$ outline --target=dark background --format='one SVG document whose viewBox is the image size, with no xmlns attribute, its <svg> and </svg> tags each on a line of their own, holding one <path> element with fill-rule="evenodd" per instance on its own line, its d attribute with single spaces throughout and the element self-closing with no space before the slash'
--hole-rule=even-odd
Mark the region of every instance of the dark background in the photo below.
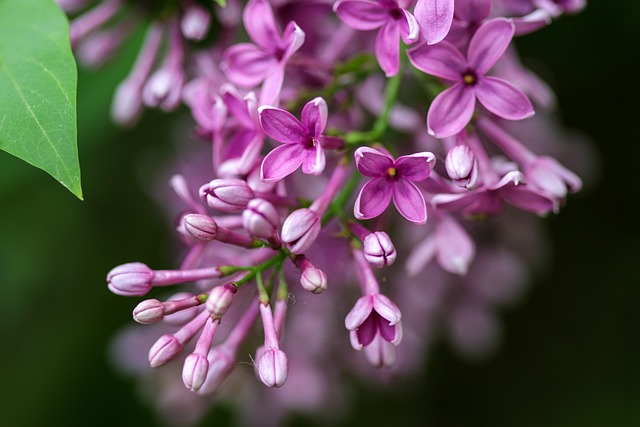
<svg viewBox="0 0 640 427">
<path fill-rule="evenodd" d="M 552 267 L 538 279 L 520 306 L 502 312 L 503 343 L 491 358 L 480 362 L 463 359 L 442 342 L 431 355 L 425 375 L 402 393 L 377 394 L 363 390 L 346 425 L 363 425 L 496 426 L 640 426 L 640 311 L 638 184 L 639 139 L 637 135 L 639 90 L 640 10 L 636 0 L 617 1 L 591 0 L 583 14 L 564 18 L 544 30 L 519 40 L 519 47 L 524 56 L 537 58 L 548 67 L 559 101 L 562 120 L 568 127 L 579 129 L 593 140 L 600 159 L 601 178 L 582 194 L 571 198 L 559 216 L 546 219 L 554 241 Z M 5 153 L 0 153 L 0 426 L 155 425 L 155 414 L 138 399 L 134 382 L 115 373 L 107 360 L 107 346 L 115 331 L 129 322 L 134 300 L 114 296 L 106 290 L 105 275 L 110 268 L 125 261 L 142 260 L 153 266 L 171 266 L 172 238 L 163 212 L 148 195 L 146 188 L 173 150 L 168 122 L 160 113 L 147 114 L 137 129 L 122 133 L 106 120 L 112 89 L 129 68 L 123 59 L 110 66 L 107 73 L 81 73 L 79 85 L 79 135 L 85 202 L 77 201 L 51 178 Z M 230 417 L 229 410 L 217 409 L 202 425 L 223 425 Z M 305 425 L 309 420 L 295 419 L 296 425 Z"/>
</svg>

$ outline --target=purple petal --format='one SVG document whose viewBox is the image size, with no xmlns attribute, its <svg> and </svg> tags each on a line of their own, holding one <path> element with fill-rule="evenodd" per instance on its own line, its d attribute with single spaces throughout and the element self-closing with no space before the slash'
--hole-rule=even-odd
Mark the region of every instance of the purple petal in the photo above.
<svg viewBox="0 0 640 427">
<path fill-rule="evenodd" d="M 339 149 L 344 148 L 345 145 L 344 140 L 338 137 L 327 136 L 325 135 L 321 135 L 318 139 L 323 148 L 330 149 Z"/>
<path fill-rule="evenodd" d="M 376 335 L 378 329 L 377 326 L 377 317 L 375 313 L 371 313 L 367 319 L 358 327 L 356 331 L 358 340 L 362 346 L 366 346 L 370 344 L 373 340 Z"/>
<path fill-rule="evenodd" d="M 444 91 L 435 98 L 429 109 L 427 119 L 427 123 L 430 133 L 439 138 L 451 136 L 461 131 L 470 121 L 474 111 L 475 105 L 475 97 L 473 89 L 464 85 L 463 83 L 459 82 L 450 88 Z"/>
<path fill-rule="evenodd" d="M 306 36 L 304 32 L 295 22 L 291 21 L 287 26 L 283 34 L 283 42 L 281 48 L 285 51 L 281 61 L 286 62 L 296 51 L 300 49 L 305 40 Z"/>
<path fill-rule="evenodd" d="M 265 77 L 260 94 L 260 102 L 262 105 L 269 104 L 277 104 L 284 80 L 284 66 L 280 63 L 274 65 Z"/>
<path fill-rule="evenodd" d="M 277 141 L 286 144 L 301 144 L 306 142 L 308 138 L 307 132 L 299 121 L 288 111 L 270 106 L 264 105 L 259 108 L 260 122 L 262 129 L 268 136 Z"/>
<path fill-rule="evenodd" d="M 327 109 L 327 105 L 324 99 L 320 97 L 317 97 L 306 104 L 303 109 L 301 115 L 303 127 L 307 129 L 308 134 L 318 138 L 320 137 L 326 126 L 328 112 Z"/>
<path fill-rule="evenodd" d="M 378 31 L 375 44 L 375 50 L 377 59 L 380 66 L 385 73 L 386 77 L 391 77 L 398 73 L 400 62 L 400 26 L 396 21 L 390 20 Z"/>
<path fill-rule="evenodd" d="M 246 101 L 231 84 L 225 84 L 220 89 L 222 99 L 227 107 L 230 114 L 233 118 L 239 122 L 241 126 L 249 129 L 253 129 L 255 125 L 252 118 L 249 113 Z"/>
<path fill-rule="evenodd" d="M 393 196 L 394 204 L 402 216 L 414 223 L 423 224 L 427 222 L 427 215 L 426 204 L 423 195 L 415 184 L 409 180 L 399 179 L 393 183 Z"/>
<path fill-rule="evenodd" d="M 388 206 L 391 200 L 392 194 L 392 186 L 383 178 L 376 178 L 365 183 L 359 194 L 354 207 L 354 216 L 358 219 L 370 219 L 379 216 Z"/>
<path fill-rule="evenodd" d="M 258 45 L 268 50 L 273 51 L 278 46 L 280 39 L 280 34 L 271 8 L 267 0 L 251 0 L 244 9 L 243 16 L 243 21 L 246 30 L 250 38 Z"/>
<path fill-rule="evenodd" d="M 414 12 L 415 17 L 420 27 L 422 34 L 424 34 L 428 44 L 435 44 L 443 40 L 448 33 L 453 19 L 454 5 L 454 0 L 418 0 Z"/>
<path fill-rule="evenodd" d="M 511 184 L 500 189 L 500 195 L 508 202 L 521 209 L 541 215 L 545 215 L 552 211 L 556 210 L 557 206 L 556 201 L 551 198 L 546 196 L 526 185 L 519 185 Z"/>
<path fill-rule="evenodd" d="M 455 16 L 460 20 L 470 23 L 478 23 L 488 17 L 491 9 L 491 0 L 456 0 L 455 5 Z"/>
<path fill-rule="evenodd" d="M 493 113 L 505 119 L 512 120 L 520 120 L 531 116 L 535 113 L 532 106 L 527 96 L 514 86 L 503 79 L 485 76 L 480 79 L 475 87 L 475 93 L 478 99 L 483 106 Z"/>
<path fill-rule="evenodd" d="M 405 19 L 400 22 L 400 33 L 405 44 L 411 44 L 415 42 L 419 39 L 420 29 L 417 22 L 415 17 L 408 11 L 403 9 L 402 11 L 405 17 Z"/>
<path fill-rule="evenodd" d="M 428 178 L 435 164 L 436 159 L 434 154 L 430 152 L 421 152 L 410 155 L 400 156 L 395 162 L 395 168 L 397 169 L 399 176 L 403 179 L 407 179 L 413 181 L 421 181 Z"/>
<path fill-rule="evenodd" d="M 257 86 L 264 79 L 270 68 L 276 64 L 275 58 L 255 45 L 247 43 L 240 43 L 232 46 L 226 50 L 223 57 L 225 74 L 231 82 L 240 86 L 248 88 Z"/>
<path fill-rule="evenodd" d="M 301 165 L 304 160 L 304 151 L 303 147 L 297 144 L 285 144 L 276 148 L 266 155 L 261 166 L 261 179 L 265 181 L 278 181 L 291 174 Z"/>
<path fill-rule="evenodd" d="M 374 294 L 373 297 L 373 308 L 386 322 L 392 326 L 400 322 L 401 318 L 401 312 L 397 305 L 391 301 L 388 297 L 382 294 Z"/>
<path fill-rule="evenodd" d="M 514 34 L 515 29 L 513 23 L 505 18 L 497 18 L 486 22 L 480 26 L 470 41 L 468 49 L 468 64 L 479 76 L 485 74 L 499 59 L 503 54 L 509 45 Z"/>
<path fill-rule="evenodd" d="M 394 160 L 388 155 L 375 149 L 368 147 L 360 147 L 355 151 L 354 156 L 357 168 L 360 173 L 365 176 L 374 178 L 386 176 L 388 169 L 394 166 Z"/>
<path fill-rule="evenodd" d="M 368 346 L 364 347 L 365 356 L 370 365 L 374 367 L 392 367 L 396 360 L 396 347 L 392 343 L 388 342 L 378 335 L 374 339 Z"/>
<path fill-rule="evenodd" d="M 318 175 L 322 173 L 324 169 L 326 164 L 326 160 L 324 152 L 322 147 L 320 144 L 316 144 L 314 148 L 304 150 L 305 158 L 302 164 L 302 169 L 303 173 L 307 174 Z"/>
<path fill-rule="evenodd" d="M 442 216 L 436 227 L 436 237 L 438 249 L 437 255 L 438 264 L 445 270 L 455 274 L 465 275 L 475 255 L 475 245 L 473 241 L 461 225 L 451 217 L 447 216 Z"/>
<path fill-rule="evenodd" d="M 436 253 L 437 247 L 437 240 L 431 235 L 429 235 L 416 245 L 411 252 L 406 262 L 405 266 L 409 277 L 414 277 L 423 270 L 426 266 L 433 258 Z"/>
<path fill-rule="evenodd" d="M 355 0 L 340 0 L 334 5 L 333 9 L 341 20 L 351 27 L 360 30 L 371 30 L 381 27 L 389 18 L 388 11 L 377 3 L 373 1 Z"/>
<path fill-rule="evenodd" d="M 363 296 L 357 300 L 354 306 L 351 310 L 347 315 L 345 319 L 345 325 L 346 329 L 351 330 L 355 330 L 368 318 L 371 313 L 373 309 L 373 298 L 370 296 Z"/>
<path fill-rule="evenodd" d="M 425 44 L 412 49 L 407 52 L 411 63 L 417 68 L 426 73 L 449 80 L 455 81 L 459 81 L 467 66 L 465 59 L 458 49 L 448 42 L 442 42 L 432 46 Z"/>
<path fill-rule="evenodd" d="M 379 331 L 382 338 L 389 342 L 393 342 L 396 337 L 396 327 L 389 324 L 388 321 L 380 316 L 377 316 L 377 328 Z"/>
<path fill-rule="evenodd" d="M 447 211 L 457 211 L 484 197 L 487 191 L 476 190 L 475 191 L 456 194 L 437 194 L 431 198 L 431 203 L 435 208 Z"/>
<path fill-rule="evenodd" d="M 531 33 L 551 23 L 552 17 L 550 13 L 544 9 L 537 9 L 525 16 L 515 18 L 511 18 L 515 26 L 515 35 L 519 36 Z"/>
</svg>

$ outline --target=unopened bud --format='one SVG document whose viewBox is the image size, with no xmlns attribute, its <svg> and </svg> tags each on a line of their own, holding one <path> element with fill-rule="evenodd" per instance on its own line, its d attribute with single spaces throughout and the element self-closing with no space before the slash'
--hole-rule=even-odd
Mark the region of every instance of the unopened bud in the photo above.
<svg viewBox="0 0 640 427">
<path fill-rule="evenodd" d="M 291 213 L 285 220 L 282 227 L 281 240 L 286 243 L 290 251 L 295 254 L 300 254 L 305 252 L 315 241 L 321 229 L 321 220 L 318 214 L 313 210 L 302 208 Z"/>
<path fill-rule="evenodd" d="M 218 286 L 211 290 L 206 302 L 206 308 L 211 314 L 212 318 L 221 318 L 228 310 L 233 301 L 234 295 L 237 291 L 237 287 L 230 283 L 228 283 L 222 286 Z"/>
<path fill-rule="evenodd" d="M 152 287 L 152 281 L 154 277 L 154 272 L 149 267 L 142 263 L 135 262 L 121 265 L 114 268 L 107 275 L 108 288 L 115 294 L 123 296 L 142 296 L 149 292 Z"/>
<path fill-rule="evenodd" d="M 133 311 L 133 319 L 137 322 L 143 324 L 151 324 L 159 322 L 163 319 L 165 314 L 164 310 L 164 306 L 162 302 L 156 299 L 148 299 L 138 304 Z"/>
<path fill-rule="evenodd" d="M 199 196 L 212 208 L 225 212 L 233 213 L 242 211 L 246 207 L 250 200 L 254 198 L 254 193 L 244 180 L 237 179 L 215 179 L 199 188 Z"/>
<path fill-rule="evenodd" d="M 268 387 L 281 387 L 285 383 L 288 373 L 288 362 L 286 354 L 281 350 L 272 348 L 265 351 L 257 362 L 259 376 L 261 381 Z"/>
<path fill-rule="evenodd" d="M 268 201 L 261 199 L 253 199 L 248 204 L 242 215 L 244 228 L 250 235 L 261 238 L 268 239 L 274 236 L 280 224 L 280 217 L 275 207 Z"/>
<path fill-rule="evenodd" d="M 199 390 L 206 380 L 209 367 L 209 363 L 206 357 L 197 353 L 193 353 L 186 357 L 183 367 L 182 378 L 184 383 L 187 388 L 194 392 Z"/>
<path fill-rule="evenodd" d="M 471 189 L 476 187 L 478 174 L 475 156 L 467 144 L 461 144 L 453 147 L 447 154 L 445 162 L 445 167 L 450 178 L 459 186 Z"/>
<path fill-rule="evenodd" d="M 149 352 L 149 361 L 152 368 L 156 368 L 165 365 L 177 357 L 182 350 L 183 346 L 174 335 L 163 335 L 154 343 Z"/>
<path fill-rule="evenodd" d="M 377 231 L 367 235 L 363 240 L 365 259 L 371 264 L 379 268 L 386 266 L 392 265 L 396 259 L 397 253 L 391 240 L 387 233 L 383 231 Z"/>
<path fill-rule="evenodd" d="M 181 31 L 184 37 L 189 40 L 198 41 L 202 40 L 205 37 L 209 30 L 211 17 L 209 12 L 201 6 L 195 3 L 188 6 L 181 20 Z"/>
<path fill-rule="evenodd" d="M 199 240 L 207 242 L 213 240 L 216 236 L 218 229 L 216 222 L 210 216 L 199 214 L 189 214 L 184 216 L 182 220 L 185 230 L 191 235 Z"/>
</svg>

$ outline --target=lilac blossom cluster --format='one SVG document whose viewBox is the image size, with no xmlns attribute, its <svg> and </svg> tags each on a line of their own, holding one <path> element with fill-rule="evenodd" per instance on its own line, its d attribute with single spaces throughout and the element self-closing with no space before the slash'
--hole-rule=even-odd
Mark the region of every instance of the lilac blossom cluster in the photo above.
<svg viewBox="0 0 640 427">
<path fill-rule="evenodd" d="M 112 110 L 115 122 L 132 126 L 146 107 L 171 111 L 184 104 L 191 110 L 198 138 L 206 142 L 169 181 L 177 201 L 177 232 L 187 249 L 177 270 L 155 270 L 137 261 L 115 267 L 107 276 L 108 288 L 117 295 L 143 297 L 154 288 L 196 282 L 171 297 L 142 300 L 132 312 L 135 322 L 156 326 L 128 330 L 118 339 L 116 356 L 125 368 L 157 386 L 152 391 L 161 412 L 176 422 L 195 422 L 215 398 L 248 405 L 247 422 L 277 424 L 289 409 L 312 411 L 344 404 L 345 373 L 367 379 L 409 376 L 420 369 L 426 351 L 440 331 L 465 353 L 476 354 L 489 350 L 500 334 L 494 309 L 517 299 L 532 270 L 540 266 L 544 233 L 535 217 L 558 212 L 568 194 L 581 189 L 581 179 L 551 155 L 574 154 L 563 147 L 563 133 L 553 126 L 554 95 L 545 83 L 520 62 L 512 39 L 543 28 L 561 15 L 577 12 L 586 5 L 580 0 L 261 0 L 214 2 L 179 0 L 155 6 L 153 2 L 58 0 L 71 15 L 71 41 L 80 62 L 95 67 L 110 58 L 142 21 L 147 32 L 130 75 L 117 87 Z M 273 390 L 267 395 L 245 375 L 231 375 L 248 351 L 257 379 Z M 263 343 L 252 343 L 254 324 L 261 323 Z M 389 372 L 370 372 L 363 361 Z M 183 386 L 171 367 L 180 366 Z"/>
</svg>

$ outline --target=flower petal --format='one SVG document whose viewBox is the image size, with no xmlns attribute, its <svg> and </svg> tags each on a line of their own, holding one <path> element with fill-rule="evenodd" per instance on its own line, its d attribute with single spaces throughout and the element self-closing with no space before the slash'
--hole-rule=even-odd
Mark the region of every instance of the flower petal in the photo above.
<svg viewBox="0 0 640 427">
<path fill-rule="evenodd" d="M 268 136 L 277 141 L 286 144 L 300 144 L 307 141 L 308 137 L 306 131 L 300 122 L 288 111 L 266 105 L 259 107 L 259 113 L 260 123 L 263 130 Z"/>
<path fill-rule="evenodd" d="M 442 138 L 454 135 L 462 130 L 470 121 L 474 111 L 475 105 L 475 97 L 473 89 L 460 82 L 441 93 L 434 99 L 429 109 L 427 117 L 427 124 L 430 133 L 438 138 Z"/>
<path fill-rule="evenodd" d="M 375 50 L 377 59 L 380 66 L 385 73 L 386 77 L 391 77 L 397 74 L 400 66 L 400 27 L 397 21 L 389 20 L 378 32 L 375 44 Z"/>
<path fill-rule="evenodd" d="M 488 17 L 491 9 L 491 0 L 456 0 L 454 14 L 457 19 L 470 23 L 478 23 Z"/>
<path fill-rule="evenodd" d="M 228 79 L 233 83 L 239 86 L 247 88 L 255 87 L 262 82 L 269 71 L 277 62 L 274 57 L 255 45 L 247 43 L 241 43 L 232 46 L 226 50 L 223 56 L 223 69 Z"/>
<path fill-rule="evenodd" d="M 246 30 L 250 38 L 258 45 L 269 50 L 275 50 L 281 40 L 280 33 L 275 20 L 273 12 L 267 0 L 251 0 L 244 9 L 243 16 L 243 22 Z"/>
<path fill-rule="evenodd" d="M 301 165 L 304 160 L 304 151 L 303 147 L 297 144 L 285 144 L 276 148 L 266 155 L 261 166 L 261 179 L 264 181 L 278 181 L 291 174 Z"/>
<path fill-rule="evenodd" d="M 435 164 L 436 159 L 434 154 L 430 152 L 421 152 L 413 154 L 399 157 L 395 162 L 395 168 L 397 169 L 399 176 L 403 179 L 407 179 L 413 181 L 421 181 L 428 178 Z"/>
<path fill-rule="evenodd" d="M 370 365 L 374 367 L 392 367 L 396 360 L 396 347 L 392 343 L 388 342 L 378 335 L 377 334 L 373 341 L 368 346 L 364 347 L 365 356 Z"/>
<path fill-rule="evenodd" d="M 505 18 L 497 18 L 486 22 L 480 26 L 470 41 L 468 49 L 468 64 L 479 76 L 485 74 L 499 59 L 503 54 L 509 45 L 514 34 L 515 28 L 512 22 Z"/>
<path fill-rule="evenodd" d="M 376 178 L 365 183 L 359 194 L 354 207 L 354 216 L 358 219 L 370 219 L 379 216 L 388 206 L 391 200 L 392 194 L 392 188 L 384 178 Z"/>
<path fill-rule="evenodd" d="M 356 329 L 357 337 L 359 342 L 362 346 L 366 346 L 370 344 L 373 340 L 377 333 L 378 329 L 377 321 L 377 317 L 375 313 L 371 313 L 363 323 Z"/>
<path fill-rule="evenodd" d="M 401 312 L 397 305 L 390 300 L 386 295 L 380 294 L 373 294 L 373 308 L 387 323 L 387 324 L 392 326 L 397 324 L 401 319 Z"/>
<path fill-rule="evenodd" d="M 429 45 L 435 44 L 443 40 L 448 33 L 453 19 L 454 7 L 454 0 L 419 0 L 416 5 L 414 12 L 415 17 L 420 27 L 422 35 L 423 33 Z"/>
<path fill-rule="evenodd" d="M 411 44 L 415 42 L 419 39 L 420 29 L 415 17 L 408 11 L 403 9 L 402 11 L 405 17 L 405 19 L 400 22 L 400 33 L 405 44 Z"/>
<path fill-rule="evenodd" d="M 355 151 L 354 155 L 356 166 L 360 173 L 365 176 L 374 178 L 386 176 L 388 169 L 394 166 L 394 161 L 392 157 L 378 150 L 368 147 L 360 147 Z"/>
<path fill-rule="evenodd" d="M 326 160 L 324 150 L 320 144 L 316 143 L 315 147 L 308 149 L 304 149 L 305 158 L 302 164 L 302 169 L 303 173 L 308 174 L 317 175 L 321 174 L 324 170 L 326 164 Z"/>
<path fill-rule="evenodd" d="M 552 211 L 557 211 L 557 201 L 526 185 L 520 185 L 510 184 L 500 189 L 500 195 L 508 202 L 521 209 L 541 215 L 545 215 Z"/>
<path fill-rule="evenodd" d="M 465 58 L 456 47 L 447 42 L 442 42 L 432 46 L 425 44 L 412 49 L 407 52 L 411 63 L 417 68 L 425 73 L 453 81 L 460 81 L 462 74 L 467 67 Z"/>
<path fill-rule="evenodd" d="M 465 275 L 475 255 L 475 244 L 463 227 L 455 220 L 449 216 L 445 215 L 441 217 L 436 226 L 437 255 L 438 264 L 445 270 L 458 275 Z"/>
<path fill-rule="evenodd" d="M 266 75 L 260 93 L 260 102 L 262 105 L 269 104 L 278 104 L 280 92 L 284 81 L 284 65 L 280 63 L 274 65 Z"/>
<path fill-rule="evenodd" d="M 393 183 L 393 196 L 394 204 L 402 216 L 414 223 L 423 224 L 427 222 L 427 215 L 426 204 L 423 195 L 415 184 L 409 180 L 399 179 Z"/>
<path fill-rule="evenodd" d="M 303 30 L 292 20 L 287 26 L 283 34 L 283 40 L 281 48 L 284 50 L 284 54 L 282 58 L 282 62 L 286 62 L 296 51 L 298 51 L 304 42 L 306 36 Z"/>
<path fill-rule="evenodd" d="M 514 86 L 503 79 L 485 76 L 479 80 L 476 86 L 474 87 L 476 96 L 485 108 L 495 114 L 505 119 L 512 120 L 520 120 L 532 116 L 534 112 L 533 108 L 527 96 Z"/>
<path fill-rule="evenodd" d="M 373 1 L 355 0 L 340 0 L 334 4 L 333 9 L 340 19 L 352 28 L 359 30 L 371 30 L 381 27 L 389 18 L 388 11 L 377 3 Z"/>
<path fill-rule="evenodd" d="M 373 296 L 367 295 L 362 297 L 357 300 L 354 306 L 351 310 L 347 315 L 345 319 L 345 328 L 352 331 L 357 329 L 369 316 L 373 309 Z"/>
<path fill-rule="evenodd" d="M 323 98 L 317 97 L 306 104 L 303 109 L 301 114 L 302 124 L 304 128 L 306 128 L 309 135 L 319 138 L 326 127 L 328 111 L 326 102 Z"/>
</svg>

